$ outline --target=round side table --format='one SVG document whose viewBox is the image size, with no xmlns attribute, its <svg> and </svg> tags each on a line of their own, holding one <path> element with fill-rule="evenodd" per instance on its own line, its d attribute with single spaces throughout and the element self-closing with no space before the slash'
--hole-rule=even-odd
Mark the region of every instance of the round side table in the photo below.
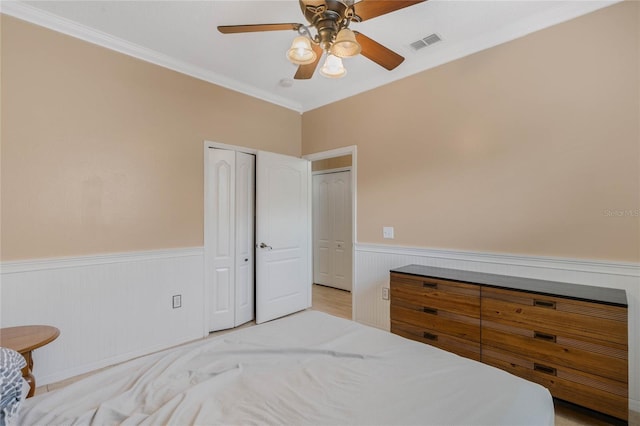
<svg viewBox="0 0 640 426">
<path fill-rule="evenodd" d="M 56 339 L 60 334 L 59 330 L 55 327 L 44 325 L 33 325 L 29 326 L 21 326 L 4 328 L 0 329 L 0 346 L 12 349 L 19 353 L 25 358 L 27 365 L 22 371 L 23 376 L 30 386 L 30 390 L 26 398 L 32 397 L 35 394 L 36 384 L 35 378 L 32 373 L 33 365 L 32 351 L 49 343 Z"/>
</svg>

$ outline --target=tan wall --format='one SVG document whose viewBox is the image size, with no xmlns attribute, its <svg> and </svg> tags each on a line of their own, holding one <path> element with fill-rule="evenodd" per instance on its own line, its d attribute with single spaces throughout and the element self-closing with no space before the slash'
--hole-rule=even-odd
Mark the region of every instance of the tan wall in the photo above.
<svg viewBox="0 0 640 426">
<path fill-rule="evenodd" d="M 1 260 L 10 260 L 203 245 L 203 140 L 209 140 L 300 156 L 301 144 L 301 121 L 299 113 L 259 100 L 39 27 L 2 15 L 2 188 L 2 211 Z"/>
<path fill-rule="evenodd" d="M 308 154 L 354 144 L 358 146 L 358 241 L 438 248 L 640 262 L 640 170 L 639 3 L 624 2 L 345 100 L 303 114 L 303 154 Z M 382 240 L 382 226 L 395 226 L 395 240 Z M 329 133 L 325 123 L 334 123 Z"/>
</svg>

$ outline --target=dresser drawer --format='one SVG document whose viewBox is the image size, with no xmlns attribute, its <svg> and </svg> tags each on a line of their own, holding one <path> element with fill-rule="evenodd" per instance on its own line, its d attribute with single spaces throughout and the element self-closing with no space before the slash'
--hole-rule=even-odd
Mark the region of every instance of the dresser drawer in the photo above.
<svg viewBox="0 0 640 426">
<path fill-rule="evenodd" d="M 573 336 L 565 333 L 553 334 L 544 328 L 536 330 L 506 325 L 488 320 L 482 320 L 482 347 L 499 348 L 514 353 L 533 357 L 541 362 L 546 362 L 576 368 L 621 382 L 628 382 L 628 353 L 624 345 L 610 344 L 596 340 Z"/>
<path fill-rule="evenodd" d="M 564 334 L 596 340 L 616 345 L 621 349 L 627 349 L 627 309 L 622 307 L 587 302 L 569 299 L 487 287 L 482 287 L 482 319 L 537 331 L 544 330 L 551 334 Z"/>
<path fill-rule="evenodd" d="M 396 320 L 391 320 L 391 332 L 406 338 L 431 345 L 465 357 L 479 361 L 481 357 L 480 352 L 480 343 L 452 336 L 442 332 L 441 330 L 435 330 L 404 323 Z"/>
<path fill-rule="evenodd" d="M 405 302 L 412 305 L 429 309 L 433 309 L 470 316 L 476 318 L 480 318 L 480 288 L 476 285 L 443 280 L 426 277 L 420 277 L 391 273 L 391 302 Z"/>
<path fill-rule="evenodd" d="M 426 311 L 421 307 L 417 307 L 403 306 L 398 303 L 392 303 L 390 311 L 391 319 L 426 329 L 434 330 L 438 330 L 449 335 L 480 343 L 480 319 L 439 310 L 430 310 Z"/>
<path fill-rule="evenodd" d="M 408 265 L 391 271 L 391 332 L 417 341 L 427 343 L 497 367 L 547 387 L 554 396 L 626 420 L 628 416 L 628 304 L 624 290 L 461 270 L 456 270 L 418 265 Z"/>
<path fill-rule="evenodd" d="M 537 358 L 483 346 L 481 359 L 483 363 L 489 364 L 531 381 L 538 383 L 548 388 L 553 396 L 565 400 L 626 420 L 628 416 L 628 399 L 627 384 L 554 363 L 540 362 Z"/>
</svg>

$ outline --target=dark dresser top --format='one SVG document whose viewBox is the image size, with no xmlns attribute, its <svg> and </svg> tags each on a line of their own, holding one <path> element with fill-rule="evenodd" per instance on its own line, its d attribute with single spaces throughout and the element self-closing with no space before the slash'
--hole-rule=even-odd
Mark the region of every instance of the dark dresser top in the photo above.
<svg viewBox="0 0 640 426">
<path fill-rule="evenodd" d="M 600 303 L 611 305 L 627 307 L 627 299 L 625 290 L 542 280 L 461 270 L 432 267 L 421 265 L 409 265 L 391 270 L 393 272 L 426 277 L 446 279 L 520 291 L 525 291 L 543 295 L 554 296 Z"/>
</svg>

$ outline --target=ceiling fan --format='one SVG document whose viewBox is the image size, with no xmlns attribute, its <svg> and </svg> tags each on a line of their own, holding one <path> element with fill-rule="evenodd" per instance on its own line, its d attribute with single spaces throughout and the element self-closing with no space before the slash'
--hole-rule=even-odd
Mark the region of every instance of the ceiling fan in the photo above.
<svg viewBox="0 0 640 426">
<path fill-rule="evenodd" d="M 349 29 L 350 22 L 362 22 L 401 9 L 426 1 L 427 0 L 361 0 L 356 3 L 352 0 L 299 0 L 300 7 L 309 25 L 293 23 L 258 24 L 218 26 L 218 30 L 224 34 L 270 31 L 290 30 L 297 31 L 299 35 L 294 40 L 286 55 L 292 63 L 299 65 L 294 79 L 309 79 L 313 76 L 322 55 L 326 51 L 326 60 L 320 71 L 323 76 L 331 78 L 338 78 L 347 74 L 341 59 L 351 57 L 361 54 L 388 70 L 392 70 L 405 61 L 403 57 L 361 33 Z M 311 34 L 314 29 L 315 35 Z"/>
</svg>

